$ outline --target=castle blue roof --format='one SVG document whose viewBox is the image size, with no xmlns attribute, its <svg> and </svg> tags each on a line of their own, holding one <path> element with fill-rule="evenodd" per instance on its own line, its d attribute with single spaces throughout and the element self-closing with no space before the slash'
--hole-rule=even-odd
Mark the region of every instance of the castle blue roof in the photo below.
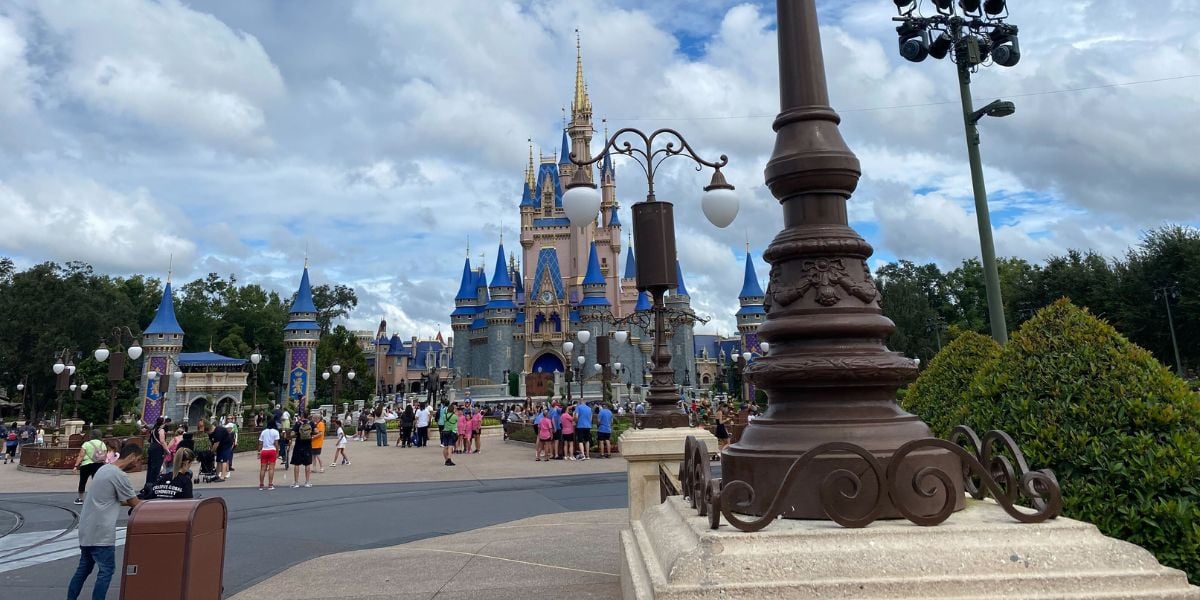
<svg viewBox="0 0 1200 600">
<path fill-rule="evenodd" d="M 569 313 L 569 321 L 573 323 L 579 322 L 581 321 L 579 313 L 577 310 L 571 310 Z"/>
<path fill-rule="evenodd" d="M 184 367 L 197 366 L 240 366 L 249 362 L 245 359 L 227 357 L 210 351 L 206 352 L 181 353 L 178 357 L 177 361 L 179 366 Z"/>
<path fill-rule="evenodd" d="M 499 247 L 495 269 L 491 283 L 491 287 L 495 288 L 500 287 L 514 287 L 512 280 L 505 262 L 505 254 L 502 242 Z"/>
<path fill-rule="evenodd" d="M 471 330 L 477 330 L 486 328 L 486 319 L 482 318 L 476 318 L 472 323 L 469 328 Z"/>
<path fill-rule="evenodd" d="M 516 294 L 521 294 L 524 292 L 523 281 L 519 268 L 514 268 L 514 269 L 510 276 L 513 281 Z"/>
<path fill-rule="evenodd" d="M 749 304 L 741 307 L 734 315 L 765 314 L 765 307 L 761 304 Z"/>
<path fill-rule="evenodd" d="M 473 300 L 476 296 L 474 287 L 474 278 L 469 259 L 468 257 L 464 263 L 463 272 L 459 290 L 454 300 Z"/>
<path fill-rule="evenodd" d="M 615 180 L 615 171 L 611 159 L 610 153 L 606 151 L 602 159 L 601 160 L 599 168 L 602 179 L 607 175 L 611 175 Z"/>
<path fill-rule="evenodd" d="M 587 272 L 582 283 L 585 285 L 605 285 L 606 281 L 603 273 L 601 269 L 595 241 L 591 241 L 590 247 Z"/>
<path fill-rule="evenodd" d="M 635 311 L 647 311 L 651 309 L 653 305 L 651 295 L 646 291 L 642 291 L 639 295 L 637 302 L 635 306 Z"/>
<path fill-rule="evenodd" d="M 394 334 L 389 342 L 389 348 L 386 356 L 410 356 L 402 340 L 398 334 Z"/>
<path fill-rule="evenodd" d="M 739 294 L 739 298 L 765 297 L 758 281 L 752 259 L 748 252 L 746 258 L 743 288 Z"/>
<path fill-rule="evenodd" d="M 488 284 L 487 281 L 486 276 L 484 273 L 482 265 L 479 270 L 475 271 L 473 275 L 474 277 L 474 285 L 476 289 L 481 287 L 486 288 Z"/>
<path fill-rule="evenodd" d="M 173 297 L 171 285 L 169 282 L 165 286 L 164 291 L 154 318 L 150 324 L 143 332 L 145 334 L 176 334 L 183 335 L 183 331 L 176 318 L 173 305 Z"/>
<path fill-rule="evenodd" d="M 525 322 L 525 313 L 522 311 L 517 314 L 515 321 L 516 325 L 523 325 Z"/>
<path fill-rule="evenodd" d="M 476 314 L 477 310 L 477 306 L 467 305 L 456 307 L 452 312 L 450 316 L 452 317 L 459 316 L 468 316 Z"/>
<path fill-rule="evenodd" d="M 636 264 L 632 244 L 627 250 L 625 271 L 624 274 L 624 279 L 636 279 Z"/>
<path fill-rule="evenodd" d="M 569 226 L 570 224 L 569 218 L 563 217 L 542 217 L 533 219 L 533 227 L 546 227 Z"/>
<path fill-rule="evenodd" d="M 620 227 L 621 223 L 619 219 L 619 210 L 615 206 L 612 210 L 609 225 L 611 227 Z"/>
<path fill-rule="evenodd" d="M 519 207 L 532 207 L 536 208 L 538 203 L 537 202 L 536 197 L 527 180 L 523 184 L 522 198 Z"/>
<path fill-rule="evenodd" d="M 679 260 L 676 261 L 677 281 L 677 287 L 675 291 L 675 295 L 678 296 L 686 297 L 690 296 L 686 288 Z"/>
<path fill-rule="evenodd" d="M 710 358 L 716 358 L 717 343 L 719 340 L 719 336 L 712 334 L 695 334 L 693 337 L 693 345 L 694 355 L 699 357 L 703 350 L 707 350 Z"/>
<path fill-rule="evenodd" d="M 296 296 L 291 307 L 290 314 L 305 313 L 317 313 L 313 300 L 307 265 L 305 266 L 299 288 Z"/>
<path fill-rule="evenodd" d="M 536 299 L 541 295 L 543 282 L 546 278 L 546 273 L 551 282 L 556 299 L 562 300 L 565 296 L 556 250 L 552 246 L 539 250 L 538 260 L 535 270 L 534 283 L 531 298 Z"/>
<path fill-rule="evenodd" d="M 562 138 L 562 146 L 560 154 L 560 165 L 571 164 L 570 155 L 570 143 L 567 130 L 564 127 Z"/>
<path fill-rule="evenodd" d="M 551 185 L 554 192 L 554 202 L 556 207 L 561 207 L 563 190 L 560 180 L 559 170 L 557 165 L 547 163 L 540 165 L 534 193 L 535 197 L 535 205 L 540 203 L 541 193 L 545 185 Z"/>
<path fill-rule="evenodd" d="M 601 295 L 585 297 L 578 305 L 582 307 L 589 306 L 610 306 L 606 296 L 602 294 Z"/>
<path fill-rule="evenodd" d="M 285 331 L 305 330 L 316 330 L 320 328 L 316 321 L 310 320 L 296 320 L 294 321 L 289 321 L 284 328 Z"/>
<path fill-rule="evenodd" d="M 410 368 L 425 369 L 433 365 L 428 364 L 426 359 L 429 351 L 433 352 L 435 362 L 439 360 L 438 357 L 444 349 L 444 345 L 436 340 L 428 341 L 417 341 L 415 348 L 411 348 L 412 359 L 409 364 Z M 444 367 L 449 365 L 436 365 Z"/>
<path fill-rule="evenodd" d="M 486 310 L 505 309 L 517 309 L 517 305 L 511 300 L 503 300 L 491 299 L 486 306 Z"/>
</svg>

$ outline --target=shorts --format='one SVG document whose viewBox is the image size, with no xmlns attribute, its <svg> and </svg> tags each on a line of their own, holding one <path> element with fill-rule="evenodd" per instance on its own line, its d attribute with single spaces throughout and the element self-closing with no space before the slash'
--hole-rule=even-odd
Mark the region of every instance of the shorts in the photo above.
<svg viewBox="0 0 1200 600">
<path fill-rule="evenodd" d="M 15 456 L 17 448 L 17 444 L 14 443 L 6 445 L 6 453 L 10 456 Z"/>
<path fill-rule="evenodd" d="M 585 443 L 590 443 L 591 439 L 591 428 L 577 428 L 575 435 L 575 441 Z"/>
<path fill-rule="evenodd" d="M 454 446 L 457 440 L 457 435 L 455 432 L 447 431 L 443 431 L 441 434 L 441 444 L 444 446 Z"/>
<path fill-rule="evenodd" d="M 315 447 L 311 449 L 311 455 L 315 457 L 320 456 L 322 451 L 322 447 Z"/>
<path fill-rule="evenodd" d="M 597 441 L 609 441 L 611 438 L 611 432 L 597 432 Z"/>
<path fill-rule="evenodd" d="M 273 465 L 277 462 L 278 454 L 275 449 L 264 449 L 260 455 L 260 464 L 267 465 Z"/>
<path fill-rule="evenodd" d="M 730 436 L 726 427 L 724 424 L 718 423 L 716 429 L 715 436 L 719 439 L 723 440 L 729 438 Z"/>
<path fill-rule="evenodd" d="M 228 463 L 232 461 L 233 453 L 233 448 L 219 450 L 216 456 L 216 462 L 221 463 Z"/>
<path fill-rule="evenodd" d="M 561 441 L 563 438 L 561 430 L 555 430 L 554 434 L 553 435 L 553 440 L 557 441 Z"/>
<path fill-rule="evenodd" d="M 312 457 L 310 448 L 297 445 L 293 450 L 289 463 L 294 466 L 307 466 L 312 464 Z"/>
</svg>

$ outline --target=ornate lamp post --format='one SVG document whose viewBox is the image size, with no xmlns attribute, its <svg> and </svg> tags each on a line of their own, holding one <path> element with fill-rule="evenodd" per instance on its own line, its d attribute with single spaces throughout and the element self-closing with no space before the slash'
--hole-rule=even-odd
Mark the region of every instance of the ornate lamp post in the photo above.
<svg viewBox="0 0 1200 600">
<path fill-rule="evenodd" d="M 26 403 L 26 391 L 25 393 L 27 376 L 22 378 L 16 387 L 17 391 L 21 392 L 21 411 L 26 411 L 25 401 Z M 27 422 L 33 418 L 33 411 L 31 409 L 25 412 Z"/>
<path fill-rule="evenodd" d="M 112 433 L 116 400 L 117 383 L 125 379 L 125 365 L 126 357 L 135 361 L 141 357 L 143 351 L 134 335 L 128 327 L 120 326 L 113 329 L 109 340 L 102 339 L 100 344 L 93 354 L 94 358 L 99 362 L 103 363 L 107 361 L 109 366 L 107 378 L 109 383 L 109 396 L 108 411 L 106 417 L 108 433 Z M 114 349 L 110 350 L 105 341 L 112 341 Z M 130 339 L 130 344 L 126 350 L 124 346 L 125 339 Z"/>
<path fill-rule="evenodd" d="M 78 407 L 82 394 L 88 390 L 89 385 L 85 383 L 79 384 L 71 383 L 69 388 L 73 395 L 73 413 L 72 420 L 78 420 Z"/>
<path fill-rule="evenodd" d="M 883 342 L 896 326 L 881 313 L 878 291 L 866 266 L 873 248 L 848 225 L 846 204 L 861 177 L 859 163 L 840 135 L 838 114 L 829 106 L 815 0 L 779 1 L 778 27 L 781 111 L 774 123 L 777 141 L 765 171 L 766 183 L 782 206 L 784 227 L 763 254 L 772 267 L 765 303 L 768 317 L 758 330 L 758 338 L 769 342 L 772 352 L 746 366 L 745 377 L 768 394 L 768 410 L 746 429 L 738 443 L 727 447 L 722 457 L 723 481 L 737 483 L 729 498 L 738 513 L 763 515 L 779 493 L 784 517 L 822 519 L 828 518 L 817 491 L 832 473 L 866 471 L 867 463 L 858 454 L 830 453 L 812 458 L 793 485 L 781 490 L 783 478 L 794 461 L 809 450 L 828 442 L 855 442 L 886 466 L 897 449 L 907 442 L 930 437 L 928 426 L 896 405 L 896 389 L 917 375 L 914 362 L 886 348 Z M 957 456 L 934 448 L 914 452 L 905 459 L 900 475 L 931 466 L 952 474 L 962 471 Z M 941 502 L 919 498 L 914 490 L 905 488 L 899 501 L 928 513 Z M 879 513 L 888 517 L 899 516 L 890 499 L 884 499 Z M 962 481 L 951 491 L 961 508 Z"/>
<path fill-rule="evenodd" d="M 1164 303 L 1166 310 L 1171 339 L 1173 347 L 1177 373 L 1179 377 L 1184 378 L 1185 374 L 1177 341 L 1176 336 L 1171 309 L 1171 301 L 1178 301 L 1180 297 L 1180 292 L 1177 283 L 1170 285 L 1157 288 L 1154 291 L 1154 296 L 1156 301 L 1161 299 Z"/>
<path fill-rule="evenodd" d="M 573 371 L 572 352 L 574 348 L 574 343 L 570 341 L 565 341 L 562 345 L 562 349 L 566 358 L 564 370 L 564 380 L 567 393 L 567 405 L 572 405 L 572 389 L 571 385 L 573 380 Z"/>
<path fill-rule="evenodd" d="M 263 357 L 258 347 L 256 346 L 250 357 L 252 385 L 252 405 L 251 410 L 252 414 L 256 410 L 257 400 L 257 396 L 258 366 Z"/>
<path fill-rule="evenodd" d="M 979 147 L 978 122 L 985 116 L 1002 117 L 1012 115 L 1016 108 L 1011 101 L 996 100 L 979 109 L 974 108 L 970 87 L 971 74 L 989 59 L 995 64 L 1006 67 L 1016 66 L 1020 58 L 1017 27 L 1006 22 L 1008 12 L 1005 0 L 932 0 L 936 14 L 926 17 L 919 12 L 917 0 L 894 0 L 900 15 L 892 19 L 899 22 L 899 52 L 907 61 L 920 62 L 930 55 L 939 60 L 949 56 L 957 67 L 962 110 L 968 150 L 992 336 L 1000 344 L 1007 343 L 1007 332 Z"/>
<path fill-rule="evenodd" d="M 73 360 L 74 351 L 70 348 L 63 348 L 55 355 L 55 362 L 52 367 L 52 371 L 56 376 L 56 390 L 57 394 L 55 422 L 55 429 L 61 428 L 61 418 L 63 398 L 63 394 L 71 388 L 70 379 L 74 374 L 76 370 Z"/>
<path fill-rule="evenodd" d="M 666 315 L 664 296 L 667 290 L 677 287 L 673 203 L 657 200 L 655 196 L 654 177 L 660 164 L 668 158 L 681 155 L 704 167 L 712 168 L 714 173 L 701 201 L 702 209 L 709 221 L 723 229 L 734 220 L 738 211 L 738 201 L 733 187 L 727 183 L 720 169 L 729 162 L 724 154 L 715 162 L 701 159 L 683 137 L 673 129 L 659 129 L 648 135 L 634 128 L 622 128 L 611 136 L 596 157 L 589 160 L 581 160 L 572 153 L 569 159 L 581 168 L 598 162 L 610 151 L 630 157 L 639 163 L 646 175 L 648 189 L 645 201 L 636 203 L 632 207 L 634 225 L 634 244 L 638 251 L 637 276 L 639 290 L 647 290 L 652 294 L 655 330 L 649 401 L 652 412 L 664 415 L 675 414 L 674 373 L 670 366 L 671 358 L 665 337 Z M 581 227 L 595 221 L 602 201 L 601 195 L 595 184 L 582 178 L 569 183 L 563 197 L 563 206 L 572 225 Z M 655 141 L 661 136 L 668 140 L 662 147 L 655 149 Z M 635 147 L 630 141 L 618 142 L 625 135 L 640 143 Z"/>
</svg>

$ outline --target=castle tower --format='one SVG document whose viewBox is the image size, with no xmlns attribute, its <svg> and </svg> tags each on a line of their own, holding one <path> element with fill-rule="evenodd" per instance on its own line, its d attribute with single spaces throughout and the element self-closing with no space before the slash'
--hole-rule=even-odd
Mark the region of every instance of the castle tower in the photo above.
<svg viewBox="0 0 1200 600">
<path fill-rule="evenodd" d="M 765 318 L 765 310 L 764 306 L 765 296 L 758 281 L 748 245 L 747 249 L 743 287 L 739 295 L 740 309 L 736 312 L 737 328 L 742 337 L 743 347 L 747 347 L 746 342 L 746 335 L 755 333 Z"/>
<path fill-rule="evenodd" d="M 539 204 L 535 191 L 536 183 L 536 168 L 534 163 L 532 142 L 529 148 L 529 161 L 526 168 L 522 196 L 519 206 L 521 218 L 521 243 L 526 249 L 532 242 L 532 238 L 526 235 L 526 231 L 533 227 L 533 218 L 537 215 Z"/>
<path fill-rule="evenodd" d="M 636 284 L 636 262 L 632 245 L 630 245 L 627 250 L 623 275 L 620 281 L 620 291 L 618 316 L 624 316 L 630 314 L 635 311 L 635 306 L 638 302 L 639 298 L 639 293 Z"/>
<path fill-rule="evenodd" d="M 287 389 L 286 396 L 290 401 L 295 402 L 299 414 L 305 414 L 316 388 L 316 355 L 320 337 L 320 328 L 316 321 L 317 312 L 313 301 L 308 269 L 306 260 L 298 291 L 289 312 L 289 321 L 284 329 L 285 369 L 283 382 Z"/>
<path fill-rule="evenodd" d="M 593 130 L 592 123 L 592 106 L 589 99 L 583 73 L 580 38 L 577 30 L 577 59 L 574 92 L 571 109 L 571 119 L 568 129 L 570 136 L 571 152 L 581 161 L 591 160 L 590 144 Z M 588 182 L 594 182 L 592 170 L 589 166 L 579 170 L 572 168 L 570 172 L 562 175 L 568 176 L 574 181 L 578 173 Z"/>
<path fill-rule="evenodd" d="M 178 367 L 178 360 L 182 350 L 184 333 L 175 316 L 171 283 L 169 276 L 153 321 L 143 331 L 141 344 L 145 357 L 139 382 L 143 398 L 142 415 L 145 422 L 153 424 L 159 416 L 178 419 L 183 410 L 166 405 L 166 399 L 174 380 L 171 375 Z M 152 370 L 158 375 L 151 380 L 148 375 Z"/>
<path fill-rule="evenodd" d="M 465 369 L 470 365 L 470 352 L 471 348 L 469 330 L 475 318 L 476 310 L 476 291 L 474 287 L 475 279 L 468 256 L 464 263 L 460 286 L 455 298 L 455 308 L 451 315 L 451 325 L 455 340 L 462 340 L 455 357 L 457 363 Z"/>
<path fill-rule="evenodd" d="M 694 321 L 690 319 L 678 319 L 670 327 L 668 344 L 670 345 L 672 357 L 671 366 L 675 373 L 675 383 L 685 387 L 696 387 L 695 356 L 693 329 Z M 677 259 L 676 263 L 677 279 L 677 288 L 671 292 L 666 300 L 668 306 L 689 314 L 694 314 L 690 304 L 690 295 L 685 284 L 680 264 Z"/>
<path fill-rule="evenodd" d="M 514 301 L 516 288 L 505 260 L 504 246 L 501 240 L 497 254 L 495 267 L 490 286 L 490 299 L 484 308 L 487 328 L 487 358 L 484 371 L 476 372 L 494 382 L 502 382 L 504 370 L 520 370 L 523 353 L 513 351 L 512 341 L 514 337 L 517 313 L 517 306 Z"/>
</svg>

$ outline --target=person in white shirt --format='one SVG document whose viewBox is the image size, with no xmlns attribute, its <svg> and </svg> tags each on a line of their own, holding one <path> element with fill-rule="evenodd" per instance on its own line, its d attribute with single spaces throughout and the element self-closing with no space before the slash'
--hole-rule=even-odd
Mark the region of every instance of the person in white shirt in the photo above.
<svg viewBox="0 0 1200 600">
<path fill-rule="evenodd" d="M 278 456 L 278 452 L 280 435 L 278 430 L 269 426 L 260 433 L 258 454 L 260 462 L 258 490 L 275 490 L 273 483 L 275 467 Z M 264 487 L 264 476 L 266 476 L 268 487 Z M 269 419 L 267 424 L 274 425 Z"/>
<path fill-rule="evenodd" d="M 332 424 L 336 429 L 336 434 L 337 438 L 335 452 L 330 466 L 335 467 L 339 465 L 339 456 L 342 458 L 340 464 L 347 465 L 351 464 L 346 453 L 347 437 L 345 433 L 340 420 L 335 419 Z"/>
<path fill-rule="evenodd" d="M 417 441 L 417 447 L 423 447 L 427 445 L 428 439 L 428 431 L 431 419 L 430 410 L 423 402 L 416 413 Z"/>
</svg>

